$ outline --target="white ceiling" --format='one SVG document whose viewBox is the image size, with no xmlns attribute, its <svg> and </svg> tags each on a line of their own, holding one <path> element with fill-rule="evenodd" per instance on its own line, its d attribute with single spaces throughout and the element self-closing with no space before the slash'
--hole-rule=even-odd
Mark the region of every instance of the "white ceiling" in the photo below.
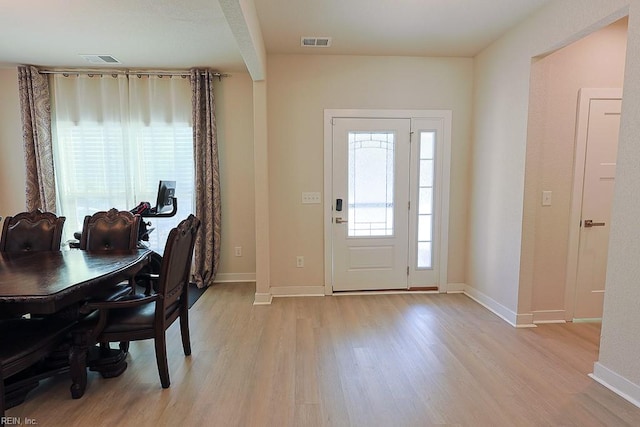
<svg viewBox="0 0 640 427">
<path fill-rule="evenodd" d="M 232 30 L 217 0 L 51 0 L 39 2 L 0 0 L 0 65 L 29 64 L 51 67 L 96 67 L 83 59 L 79 54 L 109 54 L 120 60 L 119 68 L 183 69 L 198 66 L 212 67 L 221 71 L 237 71 L 246 69 Z M 511 27 L 550 0 L 253 0 L 268 53 L 300 53 L 429 56 L 473 56 Z M 330 36 L 333 43 L 331 48 L 300 48 L 301 36 Z M 252 0 L 236 0 L 245 5 Z"/>
<path fill-rule="evenodd" d="M 495 40 L 507 30 L 550 0 L 254 0 L 261 23 L 267 51 L 271 53 L 310 53 L 309 48 L 300 48 L 300 37 L 305 36 L 332 36 L 332 48 L 315 48 L 311 52 L 337 54 L 388 55 L 413 56 L 454 56 L 471 57 Z"/>
<path fill-rule="evenodd" d="M 0 0 L 0 63 L 29 64 L 53 67 L 96 67 L 83 59 L 79 54 L 109 54 L 122 62 L 118 67 L 163 69 L 186 68 L 197 66 L 214 66 L 221 70 L 245 70 L 244 65 L 235 41 L 217 0 L 51 0 L 35 2 L 23 0 Z"/>
</svg>

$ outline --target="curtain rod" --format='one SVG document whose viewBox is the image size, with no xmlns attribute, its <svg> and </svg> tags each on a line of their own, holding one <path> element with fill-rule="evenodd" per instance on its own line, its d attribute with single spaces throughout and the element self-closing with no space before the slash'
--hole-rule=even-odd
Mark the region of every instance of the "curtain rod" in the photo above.
<svg viewBox="0 0 640 427">
<path fill-rule="evenodd" d="M 96 69 L 55 69 L 51 70 L 47 69 L 43 69 L 38 71 L 41 74 L 82 74 L 93 75 L 91 74 L 100 75 L 134 75 L 143 76 L 141 75 L 150 76 L 152 75 L 157 76 L 177 76 L 186 77 L 190 76 L 190 71 L 184 71 L 180 72 L 176 71 L 144 71 L 140 70 Z M 231 77 L 230 74 L 215 72 L 211 73 L 220 80 L 227 77 Z"/>
</svg>

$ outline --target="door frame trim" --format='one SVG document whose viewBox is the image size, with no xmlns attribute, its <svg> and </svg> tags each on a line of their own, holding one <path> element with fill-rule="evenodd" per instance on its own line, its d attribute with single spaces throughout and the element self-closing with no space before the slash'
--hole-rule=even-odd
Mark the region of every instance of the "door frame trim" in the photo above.
<svg viewBox="0 0 640 427">
<path fill-rule="evenodd" d="M 578 95 L 578 106 L 576 118 L 576 124 L 575 147 L 573 169 L 573 181 L 569 222 L 569 234 L 567 264 L 565 286 L 565 321 L 572 321 L 574 316 L 577 284 L 577 273 L 579 257 L 580 225 L 582 210 L 582 195 L 584 187 L 585 162 L 586 156 L 588 132 L 588 122 L 591 101 L 597 99 L 622 99 L 623 92 L 621 88 L 580 88 Z"/>
<path fill-rule="evenodd" d="M 444 121 L 444 131 L 442 137 L 442 170 L 440 178 L 441 186 L 440 225 L 439 259 L 437 260 L 439 268 L 438 281 L 438 292 L 447 292 L 448 263 L 449 214 L 450 196 L 450 185 L 452 114 L 452 110 L 414 110 L 410 109 L 402 110 L 370 109 L 324 109 L 324 191 L 325 197 L 323 210 L 324 218 L 324 283 L 325 295 L 333 295 L 333 256 L 332 218 L 333 160 L 332 119 L 337 118 L 397 118 L 414 119 L 418 118 L 439 119 Z"/>
</svg>

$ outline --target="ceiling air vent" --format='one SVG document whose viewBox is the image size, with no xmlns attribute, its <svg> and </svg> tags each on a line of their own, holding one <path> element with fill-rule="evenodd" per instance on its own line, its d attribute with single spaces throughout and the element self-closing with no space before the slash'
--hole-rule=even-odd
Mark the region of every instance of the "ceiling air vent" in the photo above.
<svg viewBox="0 0 640 427">
<path fill-rule="evenodd" d="M 90 63 L 95 64 L 120 64 L 120 61 L 114 57 L 110 55 L 85 54 L 80 54 L 80 56 Z"/>
<path fill-rule="evenodd" d="M 331 37 L 301 37 L 301 47 L 331 47 Z"/>
</svg>

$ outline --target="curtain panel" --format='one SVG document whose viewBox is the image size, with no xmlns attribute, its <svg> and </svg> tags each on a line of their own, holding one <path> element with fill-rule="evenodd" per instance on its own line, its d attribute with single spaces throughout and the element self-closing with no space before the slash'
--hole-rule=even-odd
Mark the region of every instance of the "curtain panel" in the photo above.
<svg viewBox="0 0 640 427">
<path fill-rule="evenodd" d="M 47 77 L 39 73 L 38 69 L 32 66 L 18 66 L 19 94 L 20 99 L 26 174 L 26 210 L 31 211 L 37 209 L 56 213 L 56 196 L 54 166 L 51 131 L 51 111 L 49 85 Z"/>
<path fill-rule="evenodd" d="M 198 287 L 205 287 L 210 285 L 215 277 L 219 266 L 221 238 L 221 212 L 220 179 L 213 87 L 214 72 L 206 70 L 191 69 L 191 76 L 195 178 L 195 193 L 196 215 L 201 221 L 201 226 L 195 244 L 193 272 L 194 280 Z"/>
</svg>

